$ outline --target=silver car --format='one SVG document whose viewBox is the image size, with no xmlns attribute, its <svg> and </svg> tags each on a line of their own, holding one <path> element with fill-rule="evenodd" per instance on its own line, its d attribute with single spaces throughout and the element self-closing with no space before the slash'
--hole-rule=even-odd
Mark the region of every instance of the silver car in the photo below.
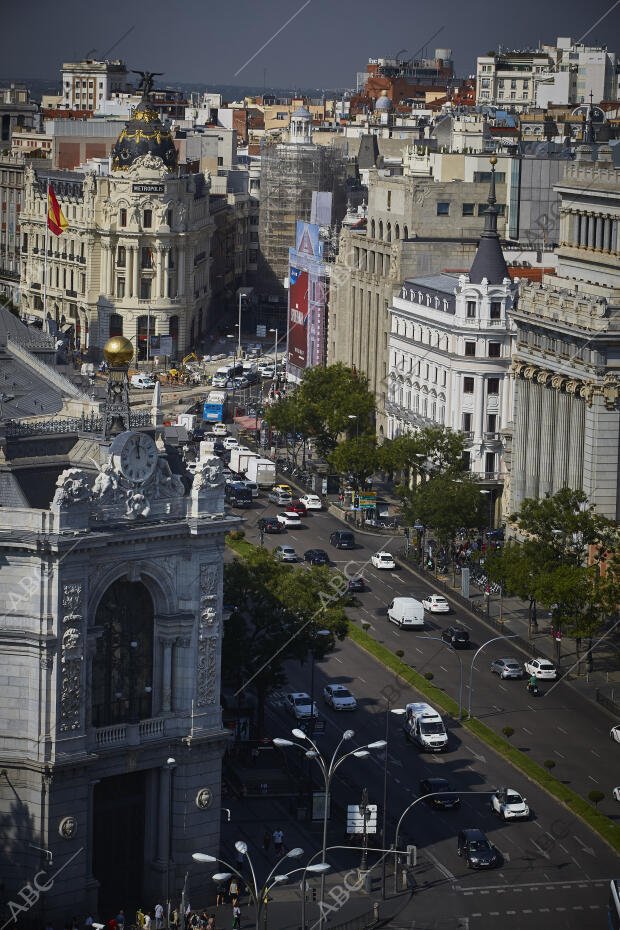
<svg viewBox="0 0 620 930">
<path fill-rule="evenodd" d="M 491 663 L 490 668 L 491 672 L 499 675 L 503 679 L 513 678 L 516 679 L 522 679 L 524 672 L 522 665 L 514 658 L 509 658 L 500 658 L 496 659 Z"/>
</svg>

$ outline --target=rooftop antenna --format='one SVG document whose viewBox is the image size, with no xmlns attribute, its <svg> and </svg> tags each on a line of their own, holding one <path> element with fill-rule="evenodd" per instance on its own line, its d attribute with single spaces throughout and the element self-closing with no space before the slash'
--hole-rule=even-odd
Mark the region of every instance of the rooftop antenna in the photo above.
<svg viewBox="0 0 620 930">
<path fill-rule="evenodd" d="M 96 52 L 96 48 L 92 48 L 87 52 L 85 56 L 85 60 L 89 60 L 92 53 Z"/>
<path fill-rule="evenodd" d="M 106 60 L 111 51 L 133 31 L 136 25 L 132 25 L 103 55 L 103 60 Z"/>
</svg>

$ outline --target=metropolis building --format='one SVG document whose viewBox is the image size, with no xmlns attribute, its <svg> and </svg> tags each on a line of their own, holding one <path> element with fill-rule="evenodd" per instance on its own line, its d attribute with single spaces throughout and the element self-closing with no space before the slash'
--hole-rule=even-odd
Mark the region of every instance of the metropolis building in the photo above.
<svg viewBox="0 0 620 930">
<path fill-rule="evenodd" d="M 132 921 L 136 906 L 152 907 L 156 901 L 178 903 L 194 850 L 219 854 L 221 761 L 227 742 L 220 706 L 220 669 L 222 630 L 222 571 L 225 534 L 239 522 L 225 512 L 223 478 L 217 458 L 202 462 L 191 484 L 178 459 L 162 442 L 144 414 L 128 414 L 122 424 L 104 419 L 31 424 L 4 420 L 0 426 L 0 758 L 0 925 L 16 914 L 20 927 L 60 926 L 89 914 L 104 921 L 123 906 Z M 132 354 L 128 341 L 120 338 L 105 348 L 112 376 L 125 367 Z M 24 887 L 48 886 L 40 897 Z"/>
<path fill-rule="evenodd" d="M 110 168 L 103 162 L 74 172 L 26 167 L 24 197 L 21 215 L 21 268 L 22 314 L 31 319 L 49 319 L 61 328 L 72 327 L 75 344 L 98 359 L 108 338 L 121 334 L 130 340 L 139 359 L 146 356 L 147 334 L 171 336 L 173 356 L 191 347 L 205 329 L 209 312 L 212 221 L 209 206 L 210 176 L 202 173 L 181 174 L 177 165 L 177 152 L 170 132 L 151 105 L 147 90 L 112 150 Z M 45 264 L 47 199 L 48 182 L 52 186 L 69 227 L 58 237 L 50 233 L 47 239 L 47 260 Z"/>
</svg>

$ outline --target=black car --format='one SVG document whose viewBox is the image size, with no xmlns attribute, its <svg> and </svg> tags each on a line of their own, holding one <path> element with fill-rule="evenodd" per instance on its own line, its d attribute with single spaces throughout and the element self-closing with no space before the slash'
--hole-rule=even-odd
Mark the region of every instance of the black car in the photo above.
<svg viewBox="0 0 620 930">
<path fill-rule="evenodd" d="M 433 795 L 425 799 L 426 803 L 431 807 L 441 809 L 452 809 L 460 806 L 460 799 L 457 794 L 452 793 L 452 788 L 449 782 L 443 778 L 436 778 L 432 777 L 420 781 L 419 786 L 419 791 L 420 797 L 427 795 Z"/>
<path fill-rule="evenodd" d="M 341 530 L 330 533 L 330 544 L 339 549 L 351 549 L 355 548 L 355 541 L 354 534 L 350 531 L 345 531 Z"/>
<path fill-rule="evenodd" d="M 481 830 L 475 828 L 458 831 L 457 854 L 465 858 L 469 868 L 491 868 L 499 865 L 499 856 L 497 851 Z"/>
<path fill-rule="evenodd" d="M 456 627 L 449 627 L 441 632 L 441 639 L 452 646 L 456 649 L 460 648 L 469 649 L 469 633 L 466 631 Z"/>
<path fill-rule="evenodd" d="M 312 565 L 324 565 L 329 564 L 329 558 L 326 552 L 321 549 L 309 549 L 304 552 L 304 561 L 308 562 Z"/>
<path fill-rule="evenodd" d="M 216 455 L 221 456 L 225 451 L 223 443 L 216 439 L 213 443 L 213 450 Z"/>
<path fill-rule="evenodd" d="M 348 592 L 353 593 L 361 592 L 365 591 L 366 586 L 363 577 L 359 576 L 354 577 L 349 579 L 348 584 Z"/>
<path fill-rule="evenodd" d="M 258 522 L 258 528 L 265 533 L 272 533 L 279 534 L 282 529 L 278 520 L 274 517 L 263 517 Z"/>
</svg>

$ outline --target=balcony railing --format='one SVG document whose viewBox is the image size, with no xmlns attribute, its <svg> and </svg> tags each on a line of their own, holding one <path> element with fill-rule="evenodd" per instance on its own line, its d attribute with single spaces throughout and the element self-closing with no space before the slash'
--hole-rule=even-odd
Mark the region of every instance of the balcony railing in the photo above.
<svg viewBox="0 0 620 930">
<path fill-rule="evenodd" d="M 488 441 L 500 441 L 500 433 L 496 431 L 488 431 L 484 433 L 484 439 Z"/>
<path fill-rule="evenodd" d="M 165 737 L 165 718 L 152 718 L 136 723 L 117 724 L 105 727 L 99 727 L 94 730 L 94 744 L 96 749 L 104 749 L 127 746 L 137 745 L 149 740 Z"/>
</svg>

